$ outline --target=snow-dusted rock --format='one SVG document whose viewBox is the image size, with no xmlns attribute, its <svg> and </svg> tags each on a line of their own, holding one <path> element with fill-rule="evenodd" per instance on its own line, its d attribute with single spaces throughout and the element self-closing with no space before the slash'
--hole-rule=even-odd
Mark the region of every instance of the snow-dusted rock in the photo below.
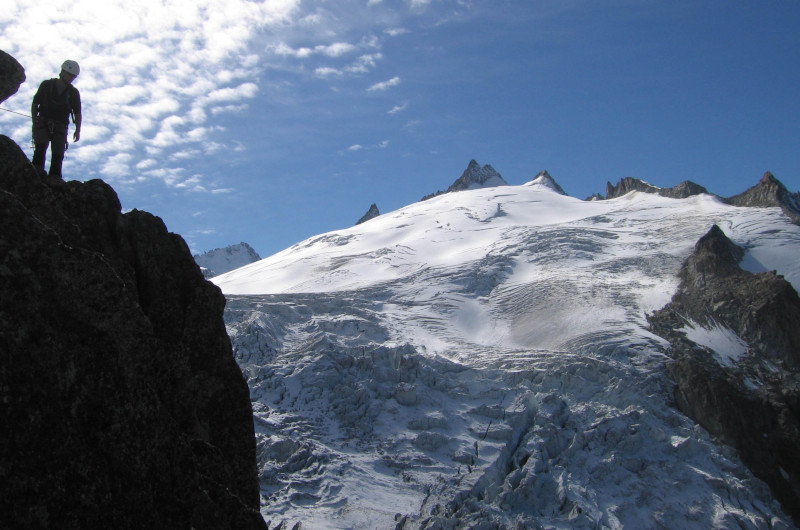
<svg viewBox="0 0 800 530">
<path fill-rule="evenodd" d="M 210 278 L 258 261 L 262 258 L 257 253 L 248 243 L 243 242 L 238 244 L 212 250 L 199 255 L 194 255 L 195 262 L 200 266 L 205 278 Z"/>
<path fill-rule="evenodd" d="M 490 165 L 481 166 L 478 162 L 472 159 L 467 168 L 457 180 L 445 191 L 438 191 L 422 198 L 422 201 L 447 193 L 490 187 L 503 186 L 509 185 L 496 170 Z"/>
</svg>

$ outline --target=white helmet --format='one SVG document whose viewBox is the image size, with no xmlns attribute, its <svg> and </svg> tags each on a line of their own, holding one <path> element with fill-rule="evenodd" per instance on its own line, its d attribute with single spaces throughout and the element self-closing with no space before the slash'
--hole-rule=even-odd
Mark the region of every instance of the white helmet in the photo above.
<svg viewBox="0 0 800 530">
<path fill-rule="evenodd" d="M 62 71 L 64 71 L 75 76 L 78 76 L 80 72 L 80 68 L 77 62 L 72 60 L 66 60 L 61 67 Z"/>
</svg>

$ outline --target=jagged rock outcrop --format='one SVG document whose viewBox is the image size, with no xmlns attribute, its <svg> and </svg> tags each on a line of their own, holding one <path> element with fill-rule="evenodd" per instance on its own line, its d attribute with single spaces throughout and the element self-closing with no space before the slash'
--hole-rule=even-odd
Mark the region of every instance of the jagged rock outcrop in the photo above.
<svg viewBox="0 0 800 530">
<path fill-rule="evenodd" d="M 508 184 L 496 170 L 489 164 L 482 166 L 474 159 L 469 162 L 468 167 L 456 181 L 445 191 L 439 191 L 425 196 L 420 200 L 424 201 L 442 194 L 484 187 L 503 186 Z"/>
<path fill-rule="evenodd" d="M 770 172 L 766 172 L 758 184 L 754 186 L 742 193 L 733 197 L 725 199 L 725 202 L 737 206 L 762 207 L 781 207 L 785 214 L 796 224 L 800 224 L 800 193 L 792 193 Z"/>
<path fill-rule="evenodd" d="M 193 256 L 196 263 L 200 266 L 204 277 L 208 279 L 258 261 L 262 259 L 256 251 L 248 243 L 242 242 L 238 244 L 212 250 L 199 255 Z"/>
<path fill-rule="evenodd" d="M 690 181 L 685 181 L 672 188 L 660 188 L 652 185 L 641 180 L 630 177 L 625 177 L 615 186 L 607 181 L 606 195 L 606 199 L 610 199 L 620 197 L 632 191 L 637 191 L 656 194 L 666 197 L 673 198 L 683 198 L 708 192 L 705 188 Z"/>
<path fill-rule="evenodd" d="M 370 220 L 380 215 L 380 211 L 375 203 L 373 203 L 368 210 L 355 224 L 358 225 Z"/>
<path fill-rule="evenodd" d="M 14 141 L 0 135 L 0 426 L 0 528 L 80 528 L 247 529 L 266 528 L 259 511 L 260 496 L 255 464 L 254 429 L 247 385 L 233 358 L 223 321 L 224 298 L 217 287 L 204 280 L 183 239 L 168 232 L 161 219 L 137 209 L 123 215 L 115 191 L 100 180 L 65 182 L 38 174 Z"/>
<path fill-rule="evenodd" d="M 674 359 L 669 368 L 676 385 L 675 395 L 677 406 L 716 437 L 736 448 L 755 475 L 765 481 L 788 513 L 800 524 L 800 365 L 800 299 L 791 284 L 773 272 L 752 274 L 737 266 L 744 253 L 715 225 L 698 243 L 680 271 L 681 286 L 669 305 L 649 317 L 651 330 L 670 341 L 669 355 Z"/>
<path fill-rule="evenodd" d="M 4 101 L 16 93 L 19 87 L 26 79 L 24 68 L 19 63 L 16 59 L 0 49 L 0 102 Z"/>
</svg>

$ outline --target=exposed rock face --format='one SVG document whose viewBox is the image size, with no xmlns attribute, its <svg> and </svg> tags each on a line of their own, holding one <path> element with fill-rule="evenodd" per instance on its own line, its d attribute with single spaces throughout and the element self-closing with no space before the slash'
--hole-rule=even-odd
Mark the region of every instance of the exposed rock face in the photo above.
<svg viewBox="0 0 800 530">
<path fill-rule="evenodd" d="M 487 164 L 481 167 L 478 162 L 473 159 L 469 163 L 468 167 L 456 181 L 445 191 L 438 191 L 422 198 L 423 201 L 442 194 L 484 187 L 503 186 L 508 184 L 497 171 L 492 166 Z"/>
<path fill-rule="evenodd" d="M 673 198 L 683 198 L 708 192 L 705 188 L 690 181 L 685 181 L 674 187 L 670 188 L 659 188 L 641 180 L 629 177 L 625 177 L 615 186 L 607 181 L 606 199 L 610 199 L 620 197 L 632 191 L 637 191 L 656 194 L 666 197 Z"/>
<path fill-rule="evenodd" d="M 242 529 L 266 527 L 260 515 L 253 425 L 247 385 L 234 361 L 222 317 L 225 300 L 216 286 L 204 280 L 183 239 L 168 232 L 161 219 L 137 210 L 122 215 L 116 192 L 102 181 L 66 182 L 39 175 L 13 140 L 0 135 L 0 425 L 0 528 L 111 528 Z"/>
<path fill-rule="evenodd" d="M 24 68 L 11 56 L 0 49 L 0 102 L 4 101 L 17 92 L 18 88 L 26 79 Z"/>
<path fill-rule="evenodd" d="M 638 179 L 636 179 L 629 177 L 625 177 L 615 186 L 610 183 L 612 182 L 607 182 L 606 193 L 606 199 L 616 198 L 624 195 L 632 191 L 640 191 L 648 193 L 658 193 L 658 188 Z"/>
<path fill-rule="evenodd" d="M 677 385 L 675 396 L 678 407 L 714 435 L 737 449 L 754 474 L 766 482 L 796 523 L 800 522 L 800 363 L 800 299 L 790 283 L 774 273 L 751 274 L 739 268 L 738 262 L 745 252 L 729 240 L 715 225 L 709 233 L 698 241 L 694 253 L 685 263 L 680 274 L 681 284 L 670 304 L 649 317 L 652 331 L 671 341 L 670 354 L 674 360 L 669 369 Z M 703 346 L 703 336 L 729 336 L 728 346 L 711 348 Z"/>
<path fill-rule="evenodd" d="M 370 220 L 380 215 L 380 211 L 375 203 L 373 203 L 368 210 L 355 224 L 358 225 Z"/>
<path fill-rule="evenodd" d="M 730 198 L 726 199 L 727 203 L 737 206 L 764 207 L 781 207 L 786 215 L 796 224 L 800 224 L 800 193 L 791 193 L 771 172 L 766 172 L 758 184 L 743 193 Z"/>
</svg>

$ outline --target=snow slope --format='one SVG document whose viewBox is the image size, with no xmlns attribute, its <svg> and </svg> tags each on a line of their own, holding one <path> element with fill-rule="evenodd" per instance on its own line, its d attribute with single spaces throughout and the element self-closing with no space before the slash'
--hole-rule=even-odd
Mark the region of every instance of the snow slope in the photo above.
<svg viewBox="0 0 800 530">
<path fill-rule="evenodd" d="M 646 331 L 645 314 L 666 304 L 677 286 L 676 272 L 697 241 L 715 223 L 748 253 L 742 265 L 755 272 L 774 269 L 800 287 L 800 227 L 790 223 L 777 208 L 735 208 L 706 195 L 679 200 L 635 192 L 614 200 L 585 202 L 560 194 L 540 180 L 523 185 L 481 189 L 446 194 L 388 213 L 359 226 L 314 237 L 261 261 L 214 278 L 228 298 L 226 321 L 237 359 L 249 382 L 254 405 L 265 518 L 303 521 L 304 528 L 393 528 L 398 521 L 413 529 L 429 521 L 458 521 L 465 527 L 491 523 L 504 527 L 675 527 L 742 526 L 748 528 L 791 525 L 767 490 L 741 463 L 733 451 L 713 441 L 671 405 L 672 385 L 665 372 L 664 342 Z M 704 342 L 743 346 L 721 329 Z M 721 362 L 736 363 L 738 352 L 718 354 Z"/>
</svg>

